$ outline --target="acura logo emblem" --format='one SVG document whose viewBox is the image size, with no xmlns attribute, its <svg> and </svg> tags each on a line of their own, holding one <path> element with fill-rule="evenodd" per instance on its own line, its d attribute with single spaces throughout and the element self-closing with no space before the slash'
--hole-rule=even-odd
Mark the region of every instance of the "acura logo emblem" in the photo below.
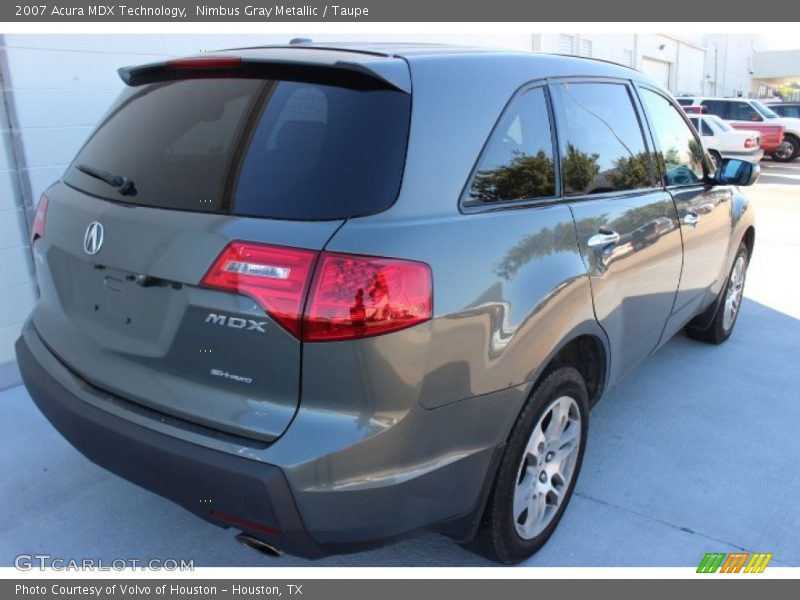
<svg viewBox="0 0 800 600">
<path fill-rule="evenodd" d="M 96 221 L 89 224 L 85 232 L 83 245 L 86 253 L 93 255 L 99 252 L 103 244 L 104 236 L 104 229 L 102 224 Z"/>
</svg>

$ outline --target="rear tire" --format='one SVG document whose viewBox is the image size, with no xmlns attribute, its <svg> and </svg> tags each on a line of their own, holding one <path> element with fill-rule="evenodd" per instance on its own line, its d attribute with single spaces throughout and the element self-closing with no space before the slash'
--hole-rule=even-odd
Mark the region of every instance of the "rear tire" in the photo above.
<svg viewBox="0 0 800 600">
<path fill-rule="evenodd" d="M 717 170 L 722 162 L 722 158 L 720 153 L 715 150 L 709 150 L 709 154 L 712 160 L 715 174 Z"/>
<path fill-rule="evenodd" d="M 788 144 L 789 148 L 784 152 L 776 152 L 771 154 L 772 159 L 778 162 L 789 162 L 794 160 L 800 156 L 800 139 L 791 134 L 789 134 L 784 136 L 784 142 Z"/>
<path fill-rule="evenodd" d="M 693 339 L 716 345 L 721 344 L 729 338 L 735 326 L 741 307 L 749 257 L 747 246 L 742 242 L 737 251 L 728 279 L 721 293 L 722 297 L 718 302 L 714 318 L 706 328 L 698 328 L 690 323 L 685 329 L 687 336 Z"/>
<path fill-rule="evenodd" d="M 585 383 L 579 372 L 571 367 L 561 367 L 550 371 L 535 389 L 522 410 L 511 432 L 478 532 L 469 547 L 495 561 L 511 565 L 524 560 L 541 548 L 553 533 L 569 502 L 582 464 L 588 429 L 588 395 Z"/>
</svg>

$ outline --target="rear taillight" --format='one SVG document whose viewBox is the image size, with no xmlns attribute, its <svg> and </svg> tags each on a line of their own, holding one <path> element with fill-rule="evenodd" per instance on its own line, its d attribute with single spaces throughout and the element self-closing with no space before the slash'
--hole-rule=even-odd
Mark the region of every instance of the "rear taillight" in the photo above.
<svg viewBox="0 0 800 600">
<path fill-rule="evenodd" d="M 42 195 L 38 203 L 31 229 L 31 243 L 44 236 L 46 220 L 46 215 L 49 205 L 49 200 L 47 196 Z"/>
<path fill-rule="evenodd" d="M 232 242 L 225 248 L 202 280 L 204 286 L 246 295 L 257 301 L 272 318 L 296 337 L 300 337 L 301 325 L 301 313 L 313 265 L 318 253 L 308 250 L 239 242 Z"/>
<path fill-rule="evenodd" d="M 304 319 L 303 337 L 305 341 L 329 341 L 359 338 L 388 333 L 418 324 L 431 318 L 432 310 L 432 281 L 430 267 L 422 263 L 401 260 L 358 256 L 324 252 L 321 257 L 315 275 Z"/>
<path fill-rule="evenodd" d="M 203 279 L 201 285 L 246 295 L 257 301 L 272 318 L 298 339 L 311 342 L 335 341 L 361 338 L 388 333 L 409 327 L 430 319 L 432 314 L 432 274 L 428 265 L 414 261 L 323 252 L 233 241 L 222 252 Z"/>
<path fill-rule="evenodd" d="M 747 148 L 753 148 L 757 146 L 757 140 L 753 138 L 749 138 L 745 140 L 744 147 Z"/>
</svg>

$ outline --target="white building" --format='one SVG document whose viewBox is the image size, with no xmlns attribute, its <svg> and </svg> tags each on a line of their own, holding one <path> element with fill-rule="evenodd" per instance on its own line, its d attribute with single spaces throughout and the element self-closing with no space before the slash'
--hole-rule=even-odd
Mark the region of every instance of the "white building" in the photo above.
<svg viewBox="0 0 800 600">
<path fill-rule="evenodd" d="M 116 73 L 118 67 L 198 52 L 207 49 L 287 42 L 287 36 L 265 35 L 216 36 L 210 35 L 0 35 L 0 75 L 5 102 L 0 103 L 0 334 L 0 389 L 7 378 L 15 376 L 8 364 L 13 358 L 13 345 L 36 297 L 28 240 L 31 215 L 43 190 L 59 176 L 123 85 Z M 753 51 L 762 47 L 755 36 L 729 35 L 683 36 L 644 34 L 573 34 L 425 36 L 403 34 L 379 37 L 384 41 L 400 40 L 457 43 L 576 54 L 619 62 L 649 73 L 676 94 L 751 95 L 754 91 L 751 73 Z M 344 36 L 316 36 L 317 41 L 340 39 Z M 375 40 L 375 36 L 345 36 L 349 38 Z"/>
<path fill-rule="evenodd" d="M 537 34 L 533 36 L 533 49 L 537 51 L 573 54 L 607 60 L 630 66 L 646 73 L 677 95 L 755 96 L 759 94 L 759 84 L 753 82 L 753 58 L 755 53 L 764 49 L 763 36 L 738 34 L 689 34 L 680 36 L 669 34 L 585 34 L 563 33 L 559 34 Z"/>
</svg>

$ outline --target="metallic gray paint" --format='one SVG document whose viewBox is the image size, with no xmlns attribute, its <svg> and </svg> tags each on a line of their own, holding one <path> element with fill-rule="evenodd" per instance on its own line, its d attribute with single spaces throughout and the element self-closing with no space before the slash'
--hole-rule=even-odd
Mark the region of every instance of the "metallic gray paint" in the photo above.
<svg viewBox="0 0 800 600">
<path fill-rule="evenodd" d="M 629 195 L 549 201 L 525 208 L 461 214 L 457 203 L 484 143 L 510 97 L 522 86 L 551 77 L 608 77 L 655 85 L 641 74 L 618 65 L 569 57 L 435 48 L 369 46 L 370 69 L 384 59 L 408 63 L 413 106 L 406 168 L 397 203 L 383 213 L 341 222 L 281 222 L 121 206 L 87 197 L 60 183 L 53 187 L 47 234 L 35 249 L 42 296 L 23 335 L 33 354 L 65 387 L 87 402 L 143 426 L 247 459 L 279 466 L 287 478 L 305 524 L 316 541 L 330 543 L 374 541 L 479 511 L 493 461 L 538 377 L 556 353 L 577 336 L 591 336 L 602 344 L 607 388 L 716 298 L 739 242 L 754 219 L 746 200 L 733 188 L 656 189 Z M 210 328 L 202 322 L 210 311 L 269 321 L 251 300 L 195 287 L 220 251 L 232 238 L 428 262 L 434 274 L 434 319 L 421 325 L 388 335 L 354 341 L 301 345 L 273 322 L 264 334 L 223 339 L 222 328 Z M 76 268 L 85 226 L 96 219 L 106 226 L 106 243 L 94 261 L 183 284 L 182 289 L 156 288 L 151 323 L 129 333 L 122 325 L 97 324 L 78 308 L 79 296 L 63 298 L 64 276 L 87 282 L 96 272 Z M 187 357 L 208 340 L 240 368 L 248 364 L 269 382 L 256 392 L 198 377 Z M 226 433 L 252 438 L 248 444 L 138 411 L 83 383 L 77 373 L 98 387 L 144 405 Z M 612 224 L 627 214 L 623 243 L 607 253 L 585 244 L 601 224 Z M 333 61 L 343 50 L 303 49 L 303 60 Z M 636 230 L 652 221 L 654 208 L 664 219 L 652 234 L 636 240 Z M 701 214 L 695 229 L 680 223 L 690 209 Z M 188 309 L 182 323 L 173 318 Z"/>
</svg>

